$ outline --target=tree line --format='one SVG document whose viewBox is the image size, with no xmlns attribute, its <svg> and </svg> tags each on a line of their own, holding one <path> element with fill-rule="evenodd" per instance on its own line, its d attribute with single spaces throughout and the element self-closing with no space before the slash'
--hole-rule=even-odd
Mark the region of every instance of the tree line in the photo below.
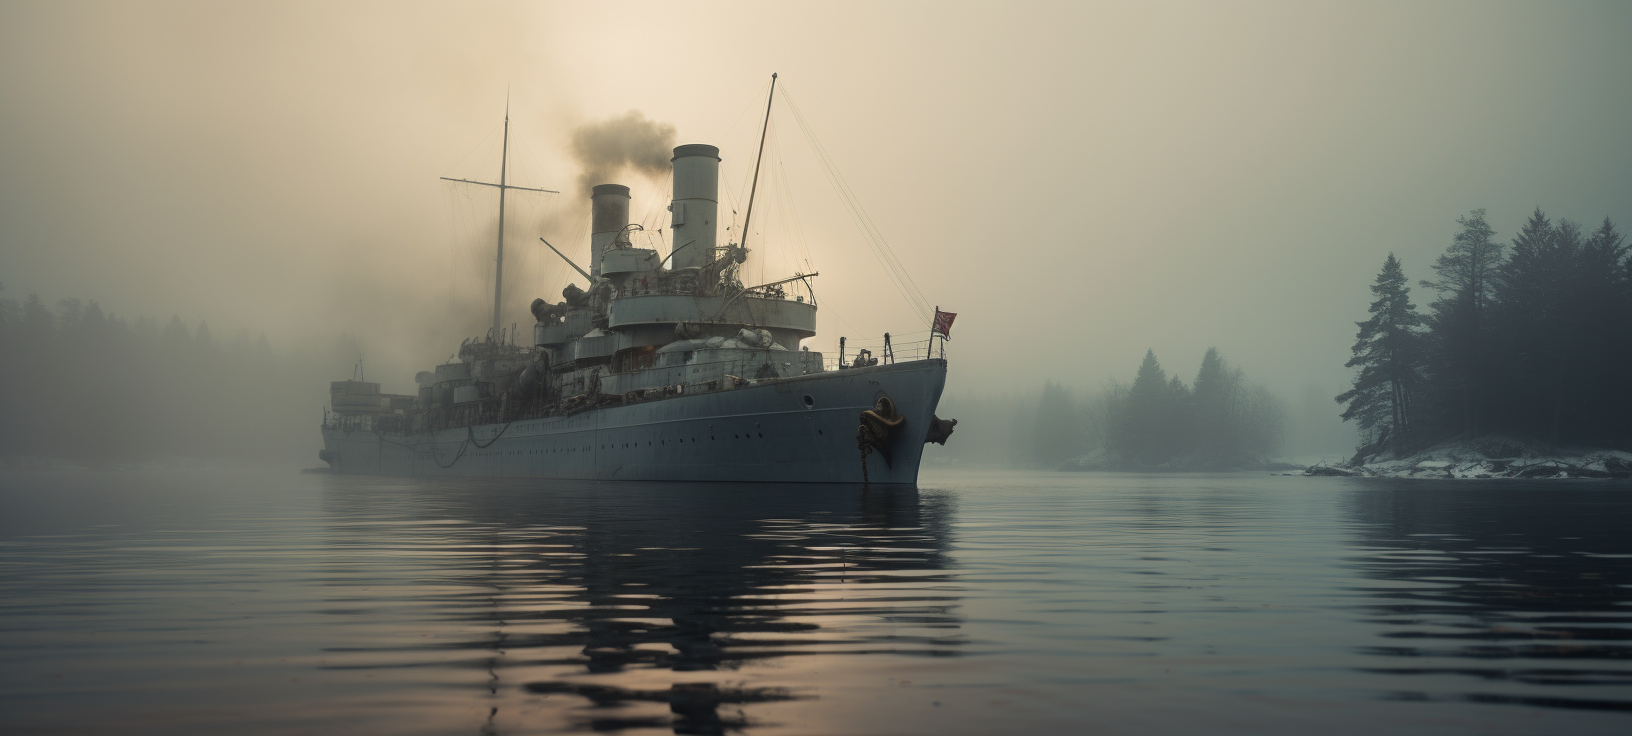
<svg viewBox="0 0 1632 736">
<path fill-rule="evenodd" d="M 1263 385 L 1251 383 L 1240 369 L 1230 366 L 1218 350 L 1208 348 L 1193 379 L 1188 385 L 1180 375 L 1166 373 L 1153 351 L 1147 351 L 1131 382 L 1112 381 L 1081 397 L 1061 383 L 1049 379 L 1033 397 L 946 396 L 941 414 L 969 419 L 960 423 L 958 456 L 971 462 L 1021 467 L 1138 470 L 1227 469 L 1261 466 L 1280 449 L 1287 420 L 1287 404 Z"/>
<path fill-rule="evenodd" d="M 0 459 L 11 464 L 35 465 L 54 459 L 97 465 L 170 458 L 218 458 L 315 462 L 315 449 L 326 380 L 310 361 L 276 353 L 263 335 L 253 338 L 243 329 L 226 338 L 215 336 L 205 321 L 189 326 L 177 316 L 164 323 L 144 316 L 129 320 L 105 312 L 95 300 L 63 299 L 53 307 L 34 294 L 21 300 L 0 299 Z"/>
<path fill-rule="evenodd" d="M 1487 222 L 1484 208 L 1457 219 L 1460 229 L 1432 267 L 1433 278 L 1418 282 L 1435 295 L 1424 314 L 1413 302 L 1403 264 L 1390 252 L 1373 284 L 1369 317 L 1361 322 L 1348 366 L 1357 369 L 1352 388 L 1335 398 L 1345 405 L 1341 416 L 1358 424 L 1363 436 L 1358 459 L 1386 451 L 1401 456 L 1445 441 L 1499 434 L 1560 445 L 1628 446 L 1632 441 L 1632 261 L 1624 238 L 1608 218 L 1591 233 L 1567 219 L 1554 223 L 1538 208 L 1506 246 Z"/>
<path fill-rule="evenodd" d="M 1113 388 L 1108 413 L 1109 422 L 1106 445 L 1120 464 L 1136 467 L 1161 467 L 1230 468 L 1262 463 L 1279 450 L 1286 414 L 1285 403 L 1263 385 L 1249 383 L 1241 370 L 1230 367 L 1215 348 L 1207 349 L 1195 378 L 1188 388 L 1177 374 L 1166 376 L 1152 350 L 1147 352 L 1130 387 L 1124 392 Z"/>
</svg>

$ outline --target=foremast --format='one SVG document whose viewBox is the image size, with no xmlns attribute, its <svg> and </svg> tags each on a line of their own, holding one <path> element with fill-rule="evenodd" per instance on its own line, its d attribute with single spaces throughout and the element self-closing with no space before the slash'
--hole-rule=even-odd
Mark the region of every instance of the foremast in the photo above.
<svg viewBox="0 0 1632 736">
<path fill-rule="evenodd" d="M 484 182 L 457 178 L 439 177 L 444 180 L 497 188 L 499 192 L 492 322 L 488 338 L 497 341 L 502 334 L 502 291 L 504 256 L 504 244 L 506 204 L 506 194 L 508 190 L 516 190 L 556 194 L 560 193 L 555 190 L 509 185 L 507 179 L 509 104 L 507 99 L 503 127 L 503 135 L 501 151 L 501 169 L 498 183 Z"/>
</svg>

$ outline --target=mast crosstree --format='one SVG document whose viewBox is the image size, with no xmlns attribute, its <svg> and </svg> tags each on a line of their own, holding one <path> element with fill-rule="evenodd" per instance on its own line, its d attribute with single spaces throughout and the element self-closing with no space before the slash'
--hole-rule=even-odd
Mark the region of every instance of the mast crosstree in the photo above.
<svg viewBox="0 0 1632 736">
<path fill-rule="evenodd" d="M 499 195 L 498 231 L 496 249 L 494 300 L 491 330 L 489 334 L 491 339 L 498 340 L 501 334 L 501 303 L 504 245 L 505 197 L 507 190 L 517 190 L 548 193 L 560 193 L 555 190 L 509 185 L 507 181 L 507 164 L 509 111 L 507 102 L 504 123 L 503 143 L 501 153 L 501 170 L 498 184 L 467 179 L 444 177 L 439 177 L 445 181 L 498 188 Z"/>
</svg>

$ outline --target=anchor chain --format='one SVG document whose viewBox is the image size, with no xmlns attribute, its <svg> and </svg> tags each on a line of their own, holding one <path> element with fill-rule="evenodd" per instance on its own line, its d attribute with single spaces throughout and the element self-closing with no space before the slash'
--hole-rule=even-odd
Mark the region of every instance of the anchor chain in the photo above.
<svg viewBox="0 0 1632 736">
<path fill-rule="evenodd" d="M 858 434 L 858 444 L 861 468 L 864 487 L 870 483 L 867 463 L 867 457 L 871 452 L 871 446 Z"/>
</svg>

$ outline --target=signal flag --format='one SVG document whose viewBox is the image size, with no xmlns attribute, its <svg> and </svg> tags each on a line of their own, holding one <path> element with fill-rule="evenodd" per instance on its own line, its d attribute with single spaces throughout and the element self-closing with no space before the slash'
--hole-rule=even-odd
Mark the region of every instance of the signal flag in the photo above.
<svg viewBox="0 0 1632 736">
<path fill-rule="evenodd" d="M 944 340 L 949 339 L 949 333 L 957 314 L 950 312 L 943 312 L 936 307 L 935 311 L 932 334 L 939 334 Z"/>
</svg>

